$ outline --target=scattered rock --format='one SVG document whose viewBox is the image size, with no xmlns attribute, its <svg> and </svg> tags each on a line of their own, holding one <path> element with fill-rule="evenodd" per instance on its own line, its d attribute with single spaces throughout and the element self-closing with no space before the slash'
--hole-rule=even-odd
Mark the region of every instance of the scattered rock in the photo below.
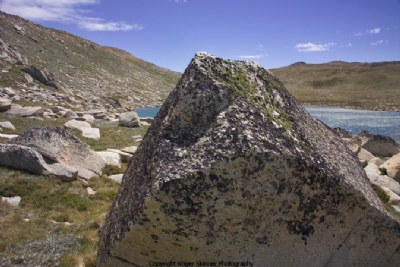
<svg viewBox="0 0 400 267">
<path fill-rule="evenodd" d="M 399 145 L 391 138 L 386 136 L 373 134 L 369 134 L 367 131 L 363 131 L 359 136 L 362 138 L 363 142 L 361 146 L 363 148 L 371 153 L 376 156 L 381 157 L 389 157 L 395 155 L 400 152 L 399 149 Z"/>
<path fill-rule="evenodd" d="M 2 197 L 2 202 L 4 202 L 10 205 L 11 206 L 15 207 L 19 206 L 19 205 L 21 201 L 21 197 L 19 196 L 16 196 L 12 197 Z"/>
<path fill-rule="evenodd" d="M 374 158 L 374 155 L 372 154 L 368 151 L 362 148 L 361 148 L 357 156 L 359 160 L 363 160 L 367 162 L 368 162 Z"/>
<path fill-rule="evenodd" d="M 191 262 L 199 260 L 218 261 L 225 259 L 232 261 L 249 260 L 256 266 L 376 266 L 387 265 L 400 267 L 400 228 L 398 220 L 390 215 L 370 185 L 363 169 L 338 136 L 323 124 L 311 117 L 272 74 L 255 63 L 224 60 L 205 53 L 198 53 L 162 107 L 128 166 L 118 192 L 100 232 L 97 266 L 146 266 L 150 261 L 168 262 L 172 259 Z"/>
<path fill-rule="evenodd" d="M 373 158 L 370 160 L 369 159 L 369 163 L 372 163 L 378 166 L 382 165 L 384 162 L 385 161 L 380 158 L 376 157 L 375 157 Z"/>
<path fill-rule="evenodd" d="M 24 29 L 20 26 L 16 24 L 14 24 L 13 28 L 14 26 L 14 28 L 19 34 L 24 35 L 25 34 Z"/>
<path fill-rule="evenodd" d="M 116 149 L 108 149 L 105 151 L 116 153 L 120 155 L 121 161 L 123 163 L 128 163 L 130 159 L 132 156 L 132 154 L 124 152 L 120 150 Z"/>
<path fill-rule="evenodd" d="M 96 152 L 99 156 L 103 158 L 103 159 L 106 163 L 106 165 L 117 167 L 121 167 L 121 155 L 115 152 L 105 151 L 99 151 L 97 152 Z"/>
<path fill-rule="evenodd" d="M 65 123 L 64 126 L 68 128 L 80 130 L 82 133 L 84 129 L 91 128 L 91 124 L 85 121 L 79 121 L 74 119 Z"/>
<path fill-rule="evenodd" d="M 94 191 L 93 188 L 89 187 L 87 187 L 86 190 L 87 190 L 87 194 L 90 195 L 95 195 L 96 193 L 95 189 Z"/>
<path fill-rule="evenodd" d="M 129 112 L 123 113 L 119 115 L 119 125 L 125 127 L 140 127 L 141 124 L 140 121 L 139 117 L 137 113 L 133 111 Z"/>
<path fill-rule="evenodd" d="M 15 129 L 14 125 L 10 122 L 8 121 L 0 121 L 0 127 L 7 129 L 12 130 L 14 131 Z"/>
<path fill-rule="evenodd" d="M 96 121 L 95 120 L 94 116 L 93 116 L 89 114 L 85 114 L 81 117 L 79 117 L 75 120 L 90 122 L 89 123 Z"/>
<path fill-rule="evenodd" d="M 347 146 L 354 155 L 358 155 L 358 154 L 360 151 L 361 147 L 359 145 L 351 143 L 348 143 Z"/>
<path fill-rule="evenodd" d="M 0 88 L 0 92 L 5 95 L 6 95 L 10 98 L 14 97 L 15 95 L 16 97 L 16 93 L 12 88 L 8 87 L 2 87 L 4 88 Z"/>
<path fill-rule="evenodd" d="M 26 117 L 39 116 L 43 114 L 43 108 L 38 106 L 29 106 L 23 107 L 19 105 L 16 105 L 12 104 L 10 109 L 5 113 L 8 115 L 18 115 L 24 117 Z"/>
<path fill-rule="evenodd" d="M 0 138 L 13 139 L 18 137 L 18 135 L 12 134 L 1 134 L 0 132 Z"/>
<path fill-rule="evenodd" d="M 4 112 L 10 109 L 11 107 L 11 102 L 12 104 L 11 100 L 10 100 L 6 98 L 0 97 L 0 112 Z"/>
<path fill-rule="evenodd" d="M 98 128 L 83 128 L 82 131 L 82 136 L 88 138 L 98 140 L 100 140 L 100 129 Z"/>
<path fill-rule="evenodd" d="M 46 70 L 42 70 L 32 65 L 22 69 L 22 70 L 30 75 L 36 80 L 40 82 L 45 85 L 53 87 L 57 89 L 63 89 L 63 86 L 55 79 L 54 75 Z"/>
<path fill-rule="evenodd" d="M 101 175 L 105 164 L 104 160 L 99 156 L 86 144 L 82 142 L 74 136 L 69 133 L 64 127 L 45 127 L 43 128 L 34 128 L 25 132 L 11 142 L 12 143 L 31 148 L 41 154 L 48 161 L 68 166 L 77 170 L 79 176 L 85 179 L 89 179 L 95 176 Z"/>
<path fill-rule="evenodd" d="M 71 110 L 67 110 L 63 115 L 63 117 L 68 118 L 76 118 L 78 117 L 76 113 Z"/>
<path fill-rule="evenodd" d="M 376 173 L 372 172 L 366 172 L 367 176 L 372 184 L 374 184 L 381 187 L 386 187 L 388 188 L 397 194 L 400 195 L 400 185 L 398 182 L 391 178 L 386 175 L 380 175 Z"/>
<path fill-rule="evenodd" d="M 146 122 L 150 124 L 154 121 L 154 118 L 150 117 L 140 117 L 140 122 Z"/>
<path fill-rule="evenodd" d="M 134 154 L 136 152 L 137 148 L 137 146 L 130 146 L 128 147 L 122 148 L 121 151 L 124 152 L 131 154 Z"/>
<path fill-rule="evenodd" d="M 383 164 L 382 163 L 381 168 L 385 168 L 388 176 L 400 182 L 400 154 L 397 154 L 392 157 Z"/>
<path fill-rule="evenodd" d="M 123 174 L 114 174 L 116 175 L 112 175 L 108 176 L 108 178 L 114 181 L 119 184 L 121 184 L 122 178 L 123 178 Z"/>
<path fill-rule="evenodd" d="M 69 181 L 76 179 L 78 172 L 76 169 L 62 164 L 56 163 L 49 161 L 34 149 L 29 147 L 20 145 L 12 144 L 0 144 L 0 165 L 9 167 L 14 168 L 20 170 L 24 170 L 36 174 L 44 175 L 48 175 L 52 174 L 64 180 Z"/>
</svg>

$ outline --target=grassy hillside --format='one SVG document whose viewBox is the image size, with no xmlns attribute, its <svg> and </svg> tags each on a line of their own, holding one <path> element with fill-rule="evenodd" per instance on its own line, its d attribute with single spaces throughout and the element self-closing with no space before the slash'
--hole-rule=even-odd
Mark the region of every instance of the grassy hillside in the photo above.
<svg viewBox="0 0 400 267">
<path fill-rule="evenodd" d="M 374 110 L 395 110 L 400 111 L 400 62 L 358 63 L 350 63 L 337 61 L 324 64 L 307 64 L 300 62 L 286 67 L 270 70 L 281 80 L 282 80 L 290 92 L 302 103 L 306 105 L 326 105 L 367 109 Z"/>
<path fill-rule="evenodd" d="M 179 79 L 180 74 L 157 66 L 137 58 L 126 52 L 115 48 L 104 47 L 65 32 L 43 27 L 21 18 L 0 12 L 0 37 L 4 43 L 15 50 L 28 60 L 27 65 L 33 65 L 40 69 L 45 69 L 54 74 L 55 78 L 66 86 L 66 91 L 73 95 L 77 95 L 90 109 L 91 103 L 114 104 L 118 102 L 123 106 L 130 109 L 138 107 L 160 105 Z M 14 89 L 22 89 L 25 81 L 20 65 L 16 64 L 11 65 L 2 60 L 0 66 L 5 72 L 0 73 L 0 86 L 10 86 Z M 43 84 L 39 86 L 46 88 Z"/>
</svg>

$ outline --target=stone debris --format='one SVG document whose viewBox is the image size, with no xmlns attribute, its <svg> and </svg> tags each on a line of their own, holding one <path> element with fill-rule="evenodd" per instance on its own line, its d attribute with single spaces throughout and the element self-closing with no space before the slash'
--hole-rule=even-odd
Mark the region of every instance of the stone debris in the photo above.
<svg viewBox="0 0 400 267">
<path fill-rule="evenodd" d="M 1 198 L 2 202 L 4 202 L 11 206 L 15 207 L 19 206 L 19 205 L 21 201 L 21 197 L 19 196 L 16 196 L 12 197 L 3 197 Z"/>
<path fill-rule="evenodd" d="M 3 128 L 8 129 L 14 131 L 15 131 L 15 127 L 14 126 L 11 122 L 7 121 L 0 121 L 0 127 Z"/>
</svg>

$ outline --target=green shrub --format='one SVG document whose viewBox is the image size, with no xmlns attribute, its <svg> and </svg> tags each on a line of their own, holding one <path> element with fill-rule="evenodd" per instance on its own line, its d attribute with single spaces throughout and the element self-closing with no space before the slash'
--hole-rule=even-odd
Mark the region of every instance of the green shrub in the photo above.
<svg viewBox="0 0 400 267">
<path fill-rule="evenodd" d="M 378 196 L 380 200 L 384 203 L 388 203 L 390 199 L 390 198 L 382 188 L 376 185 L 372 185 L 372 187 Z"/>
<path fill-rule="evenodd" d="M 387 175 L 387 169 L 382 167 L 383 168 L 379 168 L 379 170 L 382 176 L 383 175 Z"/>
</svg>

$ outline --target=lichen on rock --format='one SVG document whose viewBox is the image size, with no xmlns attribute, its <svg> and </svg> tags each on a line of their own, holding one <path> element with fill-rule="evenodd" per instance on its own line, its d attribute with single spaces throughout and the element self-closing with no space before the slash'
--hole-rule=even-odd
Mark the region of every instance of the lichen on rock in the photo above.
<svg viewBox="0 0 400 267">
<path fill-rule="evenodd" d="M 205 53 L 198 53 L 189 65 L 181 79 L 164 104 L 130 162 L 110 211 L 102 228 L 97 266 L 147 266 L 149 262 L 182 261 L 250 261 L 256 266 L 395 266 L 400 264 L 400 223 L 389 214 L 372 189 L 363 170 L 355 157 L 332 130 L 310 116 L 304 110 L 273 75 L 255 63 L 225 60 Z"/>
</svg>

